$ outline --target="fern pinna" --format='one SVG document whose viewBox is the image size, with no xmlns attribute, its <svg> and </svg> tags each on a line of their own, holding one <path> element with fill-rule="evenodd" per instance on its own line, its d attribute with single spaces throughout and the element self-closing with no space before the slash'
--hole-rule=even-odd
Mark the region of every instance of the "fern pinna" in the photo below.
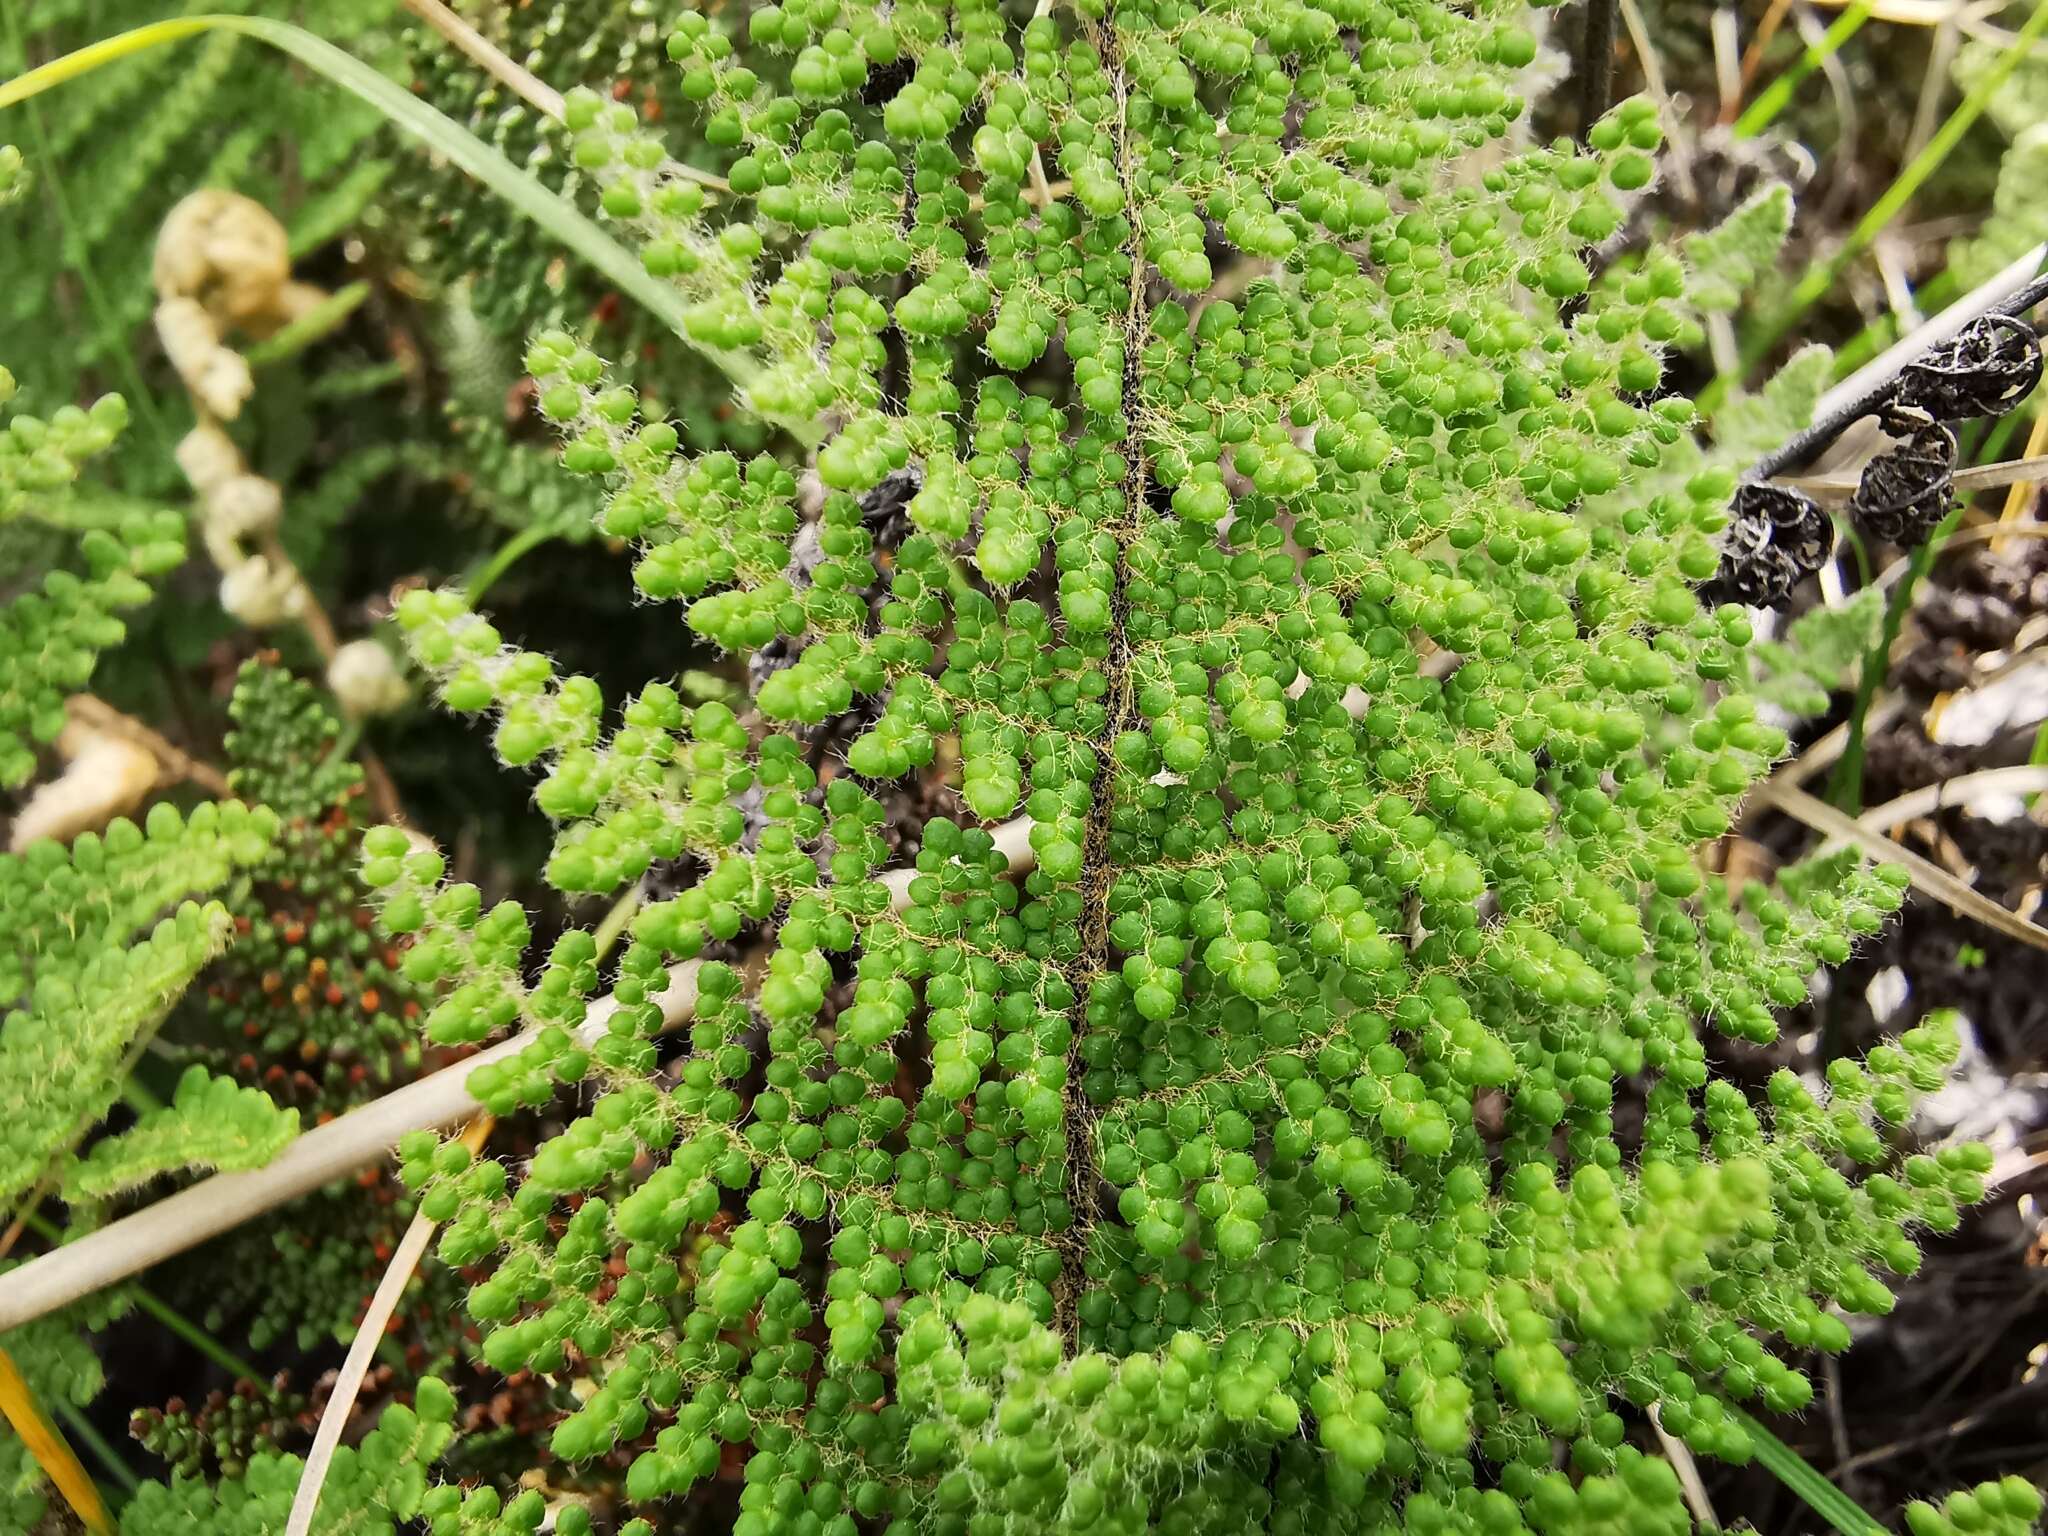
<svg viewBox="0 0 2048 1536">
<path fill-rule="evenodd" d="M 1634 1408 L 1702 1454 L 1747 1457 L 1735 1403 L 1797 1410 L 1812 1391 L 1789 1355 L 1847 1346 L 1845 1314 L 1881 1312 L 1923 1226 L 1945 1229 L 1982 1187 L 1978 1148 L 1895 1161 L 1893 1133 L 1955 1049 L 1936 1024 L 1754 1103 L 1708 1070 L 1712 1034 L 1755 1041 L 1901 899 L 1895 872 L 1828 859 L 1769 889 L 1703 878 L 1694 854 L 1787 743 L 1746 690 L 1744 611 L 1703 607 L 1735 476 L 1658 476 L 1693 412 L 1660 386 L 1664 348 L 1695 330 L 1687 252 L 1659 248 L 1596 279 L 1594 255 L 1654 173 L 1655 110 L 1627 101 L 1575 145 L 1531 143 L 1519 127 L 1544 19 L 1518 0 L 1083 0 L 1024 12 L 975 0 L 792 4 L 680 18 L 668 48 L 723 174 L 678 166 L 624 105 L 571 96 L 573 157 L 688 303 L 687 341 L 726 371 L 747 408 L 815 448 L 812 469 L 691 452 L 572 336 L 541 335 L 527 358 L 572 470 L 606 480 L 603 532 L 641 545 L 634 581 L 712 644 L 763 660 L 748 714 L 651 683 L 609 720 L 599 687 L 507 642 L 453 593 L 411 592 L 398 618 L 453 709 L 495 712 L 499 754 L 538 771 L 557 887 L 607 897 L 687 853 L 702 879 L 637 911 L 614 969 L 582 929 L 525 969 L 528 926 L 389 828 L 364 844 L 410 979 L 439 986 L 428 1038 L 456 1046 L 526 1023 L 534 1042 L 470 1080 L 500 1115 L 576 1084 L 581 1112 L 520 1173 L 418 1135 L 403 1150 L 449 1264 L 486 1270 L 468 1294 L 490 1366 L 579 1384 L 553 1453 L 626 1463 L 625 1494 L 653 1514 L 745 1446 L 744 1533 L 1651 1531 L 1689 1526 L 1675 1473 L 1630 1443 Z M 927 823 L 908 879 L 884 880 L 878 785 L 956 766 L 961 815 Z M 2018 1526 L 2029 1496 L 1993 1483 L 1982 1511 Z M 661 1043 L 666 1011 L 693 989 L 687 1049 Z M 814 747 L 817 726 L 855 717 L 844 761 Z M 906 494 L 909 537 L 881 539 L 875 512 Z M 1006 860 L 990 828 L 1022 813 L 1029 845 Z"/>
</svg>

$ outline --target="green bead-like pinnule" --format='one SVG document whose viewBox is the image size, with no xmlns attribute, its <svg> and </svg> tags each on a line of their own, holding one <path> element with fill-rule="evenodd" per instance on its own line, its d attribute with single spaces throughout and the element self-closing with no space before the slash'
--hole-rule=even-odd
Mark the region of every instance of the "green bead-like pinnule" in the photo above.
<svg viewBox="0 0 2048 1536">
<path fill-rule="evenodd" d="M 455 1396 L 437 1376 L 427 1375 L 411 1389 L 412 1402 L 392 1401 L 359 1443 L 336 1447 L 320 1492 L 322 1516 L 362 1530 L 390 1531 L 424 1519 L 432 1529 L 467 1536 L 529 1536 L 539 1530 L 546 1505 L 536 1491 L 506 1501 L 493 1489 L 429 1484 L 429 1474 L 457 1440 Z M 269 1448 L 259 1427 L 249 1426 L 215 1440 L 224 1464 L 218 1484 L 184 1475 L 142 1484 L 119 1511 L 119 1536 L 167 1536 L 203 1530 L 209 1536 L 261 1536 L 284 1528 L 305 1467 L 302 1457 Z M 563 1536 L 589 1536 L 588 1520 L 557 1522 Z M 163 1431 L 152 1421 L 152 1435 Z"/>
<path fill-rule="evenodd" d="M 699 873 L 633 912 L 614 960 L 580 929 L 528 964 L 526 914 L 445 879 L 444 859 L 389 828 L 365 836 L 365 870 L 442 1044 L 524 1037 L 468 1083 L 496 1115 L 574 1095 L 575 1109 L 517 1170 L 419 1132 L 399 1149 L 494 1370 L 580 1384 L 549 1445 L 567 1463 L 625 1466 L 624 1498 L 648 1509 L 701 1487 L 743 1445 L 742 1527 L 761 1536 L 1251 1529 L 1296 1533 L 1685 1531 L 1678 1477 L 1623 1415 L 1646 1407 L 1694 1453 L 1747 1460 L 1739 1403 L 1789 1413 L 1812 1398 L 1799 1353 L 1835 1350 L 1983 1186 L 1981 1148 L 1907 1149 L 1906 1123 L 1959 1044 L 1938 1016 L 1811 1083 L 1781 1074 L 1757 1102 L 1709 1070 L 1713 1035 L 1757 1042 L 1903 900 L 1899 871 L 1830 855 L 1750 886 L 1705 874 L 1699 854 L 1788 744 L 1750 684 L 1748 615 L 1702 603 L 1736 483 L 1663 377 L 1784 210 L 1764 198 L 1725 239 L 1658 245 L 1602 272 L 1599 254 L 1657 171 L 1654 104 L 1624 101 L 1576 144 L 1531 142 L 1522 123 L 1545 18 L 1522 1 L 1089 0 L 1028 15 L 981 0 L 919 0 L 884 12 L 794 0 L 738 15 L 683 13 L 667 42 L 687 122 L 647 121 L 630 91 L 566 95 L 561 152 L 686 310 L 679 344 L 726 375 L 738 406 L 814 446 L 810 460 L 694 447 L 665 402 L 624 384 L 587 329 L 544 325 L 524 359 L 569 471 L 604 488 L 598 529 L 635 547 L 634 586 L 750 669 L 751 705 L 690 704 L 663 678 L 621 704 L 506 637 L 454 592 L 407 593 L 397 622 L 449 708 L 483 715 L 557 834 L 547 876 L 563 892 L 626 899 L 657 861 Z M 888 796 L 943 778 L 907 866 L 889 873 Z"/>
<path fill-rule="evenodd" d="M 232 947 L 206 975 L 200 995 L 174 1032 L 177 1042 L 213 1065 L 316 1117 L 336 1113 L 407 1080 L 419 1068 L 418 995 L 404 977 L 398 948 L 377 932 L 359 868 L 368 809 L 363 771 L 349 753 L 336 751 L 342 728 L 328 700 L 271 655 L 245 662 L 229 702 L 230 729 L 225 741 L 230 787 L 269 808 L 279 820 L 278 842 L 228 896 L 237 931 Z"/>
<path fill-rule="evenodd" d="M 660 322 L 619 300 L 499 199 L 452 168 L 413 156 L 396 166 L 394 205 L 408 209 L 422 231 L 427 270 L 446 281 L 448 304 L 462 312 L 448 350 L 459 432 L 456 454 L 480 499 L 526 521 L 553 504 L 571 511 L 579 498 L 575 486 L 532 484 L 521 447 L 504 441 L 499 406 L 520 341 L 538 324 L 595 325 L 622 356 L 634 357 L 634 377 L 666 401 L 687 440 L 698 448 L 756 452 L 773 435 L 757 418 L 730 410 L 722 374 L 685 349 L 664 346 Z M 706 154 L 678 80 L 661 59 L 670 11 L 647 0 L 541 0 L 528 5 L 460 4 L 464 19 L 534 75 L 558 90 L 633 81 L 632 98 L 670 127 L 672 151 L 697 160 Z M 592 174 L 559 142 L 542 113 L 498 83 L 479 76 L 466 56 L 423 24 L 403 38 L 417 94 L 562 194 L 574 198 L 588 193 Z"/>
</svg>

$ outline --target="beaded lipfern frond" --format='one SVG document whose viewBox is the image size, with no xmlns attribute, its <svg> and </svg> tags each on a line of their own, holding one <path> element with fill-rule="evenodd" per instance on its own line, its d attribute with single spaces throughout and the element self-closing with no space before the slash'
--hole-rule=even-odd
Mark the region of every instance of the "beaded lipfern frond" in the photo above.
<svg viewBox="0 0 2048 1536">
<path fill-rule="evenodd" d="M 2027 1536 L 2038 1527 L 2043 1507 L 2042 1493 L 2035 1485 L 2018 1476 L 2009 1476 L 1956 1490 L 1937 1504 L 1928 1500 L 1912 1500 L 1904 1509 L 1905 1526 L 1911 1536 L 1960 1536 L 1969 1531 L 1992 1531 L 2001 1536 Z"/>
<path fill-rule="evenodd" d="M 269 656 L 245 662 L 228 705 L 232 728 L 225 743 L 232 791 L 273 811 L 280 821 L 277 840 L 228 900 L 238 930 L 234 946 L 203 978 L 202 1018 L 180 1038 L 215 1068 L 322 1117 L 387 1089 L 410 1074 L 419 1061 L 416 1031 L 405 1020 L 414 1000 L 388 947 L 372 930 L 372 916 L 358 872 L 366 795 L 362 770 L 350 755 L 335 751 L 342 727 L 320 694 Z"/>
<path fill-rule="evenodd" d="M 392 1536 L 423 1514 L 434 1520 L 433 1528 L 473 1536 L 508 1536 L 537 1530 L 544 1502 L 537 1492 L 514 1502 L 537 1517 L 524 1525 L 465 1520 L 463 1488 L 430 1486 L 429 1475 L 455 1438 L 455 1397 L 437 1377 L 420 1379 L 412 1406 L 393 1402 L 359 1444 L 336 1449 L 311 1528 L 317 1536 Z M 302 1458 L 266 1452 L 252 1456 L 239 1476 L 223 1477 L 217 1485 L 185 1476 L 143 1484 L 121 1510 L 120 1536 L 167 1536 L 203 1530 L 209 1536 L 272 1536 L 284 1530 L 303 1469 Z M 481 1517 L 487 1503 L 493 1520 L 505 1508 L 496 1493 L 488 1488 L 470 1494 Z M 572 1531 L 574 1522 L 556 1528 Z"/>
<path fill-rule="evenodd" d="M 573 155 L 690 304 L 686 340 L 728 372 L 744 404 L 816 449 L 810 468 L 689 451 L 570 335 L 543 334 L 527 358 L 573 471 L 605 477 L 604 531 L 642 546 L 633 579 L 710 643 L 756 660 L 753 710 L 696 706 L 656 681 L 608 720 L 599 685 L 516 647 L 453 594 L 408 593 L 398 618 L 451 708 L 495 712 L 500 756 L 537 770 L 562 890 L 607 894 L 687 852 L 702 878 L 633 916 L 601 1016 L 597 939 L 572 929 L 537 972 L 521 965 L 529 925 L 388 828 L 365 837 L 366 868 L 416 981 L 441 987 L 429 1038 L 458 1045 L 526 1024 L 529 1040 L 469 1083 L 500 1115 L 579 1083 L 587 1104 L 522 1175 L 421 1134 L 401 1150 L 449 1265 L 486 1267 L 468 1296 L 490 1366 L 594 1383 L 552 1439 L 563 1459 L 622 1458 L 634 1502 L 682 1495 L 749 1443 L 742 1523 L 750 1533 L 1160 1530 L 1644 1532 L 1687 1526 L 1673 1471 L 1625 1442 L 1624 1399 L 1703 1453 L 1747 1455 L 1730 1400 L 1796 1409 L 1811 1389 L 1776 1350 L 1847 1345 L 1843 1311 L 1889 1305 L 1874 1268 L 1911 1269 L 1913 1226 L 1951 1224 L 1985 1164 L 1967 1149 L 1877 1172 L 1911 1096 L 1938 1081 L 1955 1041 L 1930 1025 L 1832 1072 L 1825 1098 L 1784 1077 L 1761 1109 L 1709 1074 L 1709 1035 L 1771 1039 L 1775 1015 L 1901 900 L 1891 875 L 1830 858 L 1765 889 L 1704 878 L 1694 855 L 1786 743 L 1747 691 L 1742 610 L 1701 610 L 1736 475 L 1698 462 L 1685 400 L 1659 395 L 1664 347 L 1698 331 L 1685 253 L 1664 250 L 1597 284 L 1589 262 L 1654 173 L 1655 111 L 1626 102 L 1575 148 L 1518 135 L 1538 19 L 1518 0 L 1123 0 L 1013 12 L 974 0 L 870 9 L 799 0 L 734 19 L 686 12 L 669 44 L 723 184 L 677 165 L 625 106 L 572 96 Z M 885 880 L 879 780 L 945 773 L 965 811 L 923 825 L 914 867 Z M 680 1057 L 656 1043 L 680 992 L 691 1020 Z M 1014 866 L 987 825 L 1022 813 L 1029 825 Z M 1640 1132 L 1617 1125 L 1623 1083 L 1647 1095 Z M 841 763 L 818 726 L 858 721 Z"/>
<path fill-rule="evenodd" d="M 618 300 L 589 270 L 568 262 L 502 202 L 446 167 L 408 156 L 400 165 L 397 204 L 417 218 L 427 272 L 444 279 L 447 316 L 491 348 L 444 345 L 465 445 L 486 458 L 470 472 L 489 482 L 505 388 L 512 382 L 519 344 L 541 324 L 593 322 L 642 388 L 659 397 L 692 446 L 758 449 L 774 435 L 759 419 L 733 409 L 722 374 L 686 349 L 664 344 L 659 321 Z M 459 0 L 454 10 L 511 58 L 555 89 L 619 84 L 647 115 L 693 135 L 687 144 L 671 134 L 670 148 L 682 158 L 706 160 L 700 121 L 693 122 L 676 73 L 663 69 L 662 48 L 672 10 L 655 0 Z M 547 117 L 476 67 L 430 28 L 417 26 L 405 37 L 415 92 L 566 196 L 580 196 L 591 178 L 559 144 Z M 459 398 L 467 392 L 488 394 L 484 411 Z M 543 494 L 557 501 L 577 490 L 558 483 Z"/>
</svg>

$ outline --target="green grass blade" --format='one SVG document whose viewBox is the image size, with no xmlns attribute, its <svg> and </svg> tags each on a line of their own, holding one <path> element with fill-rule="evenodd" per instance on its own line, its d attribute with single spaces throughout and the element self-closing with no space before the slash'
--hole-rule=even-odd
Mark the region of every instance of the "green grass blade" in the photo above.
<svg viewBox="0 0 2048 1536">
<path fill-rule="evenodd" d="M 1741 1409 L 1730 1407 L 1730 1414 L 1749 1436 L 1757 1459 L 1805 1504 L 1843 1536 L 1891 1536 L 1886 1527 L 1860 1507 L 1782 1440 Z"/>
<path fill-rule="evenodd" d="M 1754 337 L 1745 340 L 1744 366 L 1755 365 L 1810 307 L 1834 288 L 1847 267 L 1867 250 L 1941 166 L 1990 103 L 1993 96 L 2041 38 L 2048 33 L 2048 5 L 2039 6 L 1915 158 L 1900 173 L 1831 255 L 1814 260 L 1783 306 L 1767 318 Z"/>
<path fill-rule="evenodd" d="M 1734 137 L 1740 140 L 1754 137 L 1775 121 L 1789 103 L 1800 84 L 1838 50 L 1868 19 L 1873 8 L 1873 0 L 1856 0 L 1835 21 L 1818 41 L 1806 48 L 1798 60 L 1772 83 L 1738 118 L 1732 129 Z"/>
<path fill-rule="evenodd" d="M 674 290 L 649 275 L 635 256 L 576 208 L 465 129 L 349 53 L 300 28 L 264 17 L 209 15 L 168 20 L 137 28 L 78 50 L 0 84 L 0 110 L 106 65 L 156 46 L 208 32 L 229 32 L 254 38 L 284 52 L 378 109 L 386 118 L 483 185 L 589 265 L 626 296 L 636 301 L 683 338 L 685 303 Z M 750 379 L 736 375 L 730 359 L 714 358 L 743 389 Z"/>
</svg>

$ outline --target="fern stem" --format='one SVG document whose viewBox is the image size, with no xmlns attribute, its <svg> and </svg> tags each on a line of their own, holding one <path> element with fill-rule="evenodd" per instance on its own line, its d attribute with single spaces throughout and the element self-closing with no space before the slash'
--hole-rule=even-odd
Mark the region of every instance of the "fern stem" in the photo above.
<svg viewBox="0 0 2048 1536">
<path fill-rule="evenodd" d="M 1869 18 L 1874 7 L 1873 0 L 1856 0 L 1828 28 L 1821 38 L 1806 48 L 1798 60 L 1772 83 L 1739 117 L 1731 129 L 1737 140 L 1752 138 L 1766 129 L 1784 110 L 1801 84 L 1859 30 Z"/>
<path fill-rule="evenodd" d="M 532 550 L 556 536 L 554 530 L 536 525 L 521 530 L 496 551 L 466 586 L 465 600 L 473 606 L 480 602 L 483 595 L 508 569 Z"/>
<path fill-rule="evenodd" d="M 1939 311 L 1903 338 L 1890 339 L 1895 326 L 1889 315 L 1869 327 L 1836 358 L 1833 372 L 1836 380 L 1815 409 L 1815 417 L 1828 416 L 1841 402 L 1863 396 L 1873 382 L 1894 377 L 1902 359 L 1917 357 L 1933 345 L 1948 340 L 1980 316 L 2008 305 L 2048 264 L 2048 241 L 2037 245 L 1965 293 L 1958 293 L 1960 282 L 1951 269 L 1935 277 L 1915 295 L 1919 307 Z"/>
<path fill-rule="evenodd" d="M 322 761 L 322 768 L 330 767 L 353 754 L 362 738 L 363 722 L 358 718 L 346 718 Z"/>
<path fill-rule="evenodd" d="M 29 1230 L 32 1221 L 42 1202 L 54 1192 L 55 1182 L 51 1174 L 46 1173 L 29 1191 L 21 1205 L 15 1209 L 4 1231 L 0 1231 L 0 1259 L 5 1259 L 25 1232 Z"/>
<path fill-rule="evenodd" d="M 67 1401 L 59 1401 L 55 1406 L 55 1412 L 73 1439 L 90 1451 L 121 1489 L 123 1501 L 140 1489 L 140 1480 L 111 1444 L 76 1406 Z"/>
<path fill-rule="evenodd" d="M 1084 1265 L 1097 1216 L 1099 1175 L 1093 1153 L 1098 1114 L 1084 1091 L 1087 1000 L 1094 977 L 1108 967 L 1110 951 L 1108 897 L 1115 871 L 1108 847 L 1117 769 L 1111 746 L 1137 715 L 1127 628 L 1129 523 L 1146 508 L 1147 455 L 1134 419 L 1141 397 L 1139 369 L 1146 329 L 1146 264 L 1134 221 L 1125 242 L 1132 273 L 1123 324 L 1125 429 L 1118 447 L 1124 458 L 1123 514 L 1112 530 L 1117 546 L 1112 578 L 1108 651 L 1102 662 L 1108 707 L 1082 840 L 1080 952 L 1068 969 L 1074 1027 L 1063 1094 L 1069 1227 L 1058 1236 L 1062 1267 L 1055 1289 L 1054 1332 L 1078 1351 L 1080 1293 L 1085 1281 Z M 1098 49 L 1117 96 L 1113 126 L 1115 166 L 1127 206 L 1137 206 L 1128 120 L 1128 84 L 1121 41 L 1112 14 L 1096 23 Z"/>
<path fill-rule="evenodd" d="M 138 1284 L 129 1287 L 128 1294 L 137 1309 L 150 1317 L 238 1380 L 264 1381 L 266 1377 L 260 1368 L 231 1351 L 211 1334 L 163 1301 L 153 1292 Z M 27 1219 L 28 1228 L 47 1241 L 56 1242 L 62 1237 L 59 1229 L 44 1216 L 32 1212 Z"/>
<path fill-rule="evenodd" d="M 1585 143 L 1594 125 L 1606 111 L 1611 101 L 1616 41 L 1616 0 L 1586 0 L 1584 29 L 1577 66 L 1580 89 L 1578 135 L 1580 142 Z"/>
<path fill-rule="evenodd" d="M 1905 365 L 1937 342 L 1931 337 L 1924 349 L 1895 358 L 1893 365 L 1875 374 L 1868 386 L 1836 404 L 1828 404 L 1840 391 L 1831 391 L 1811 425 L 1756 463 L 1751 472 L 1751 479 L 1769 479 L 1807 463 L 1858 419 L 1871 413 L 1891 398 Z M 2017 316 L 2048 300 L 2048 273 L 2027 284 L 2005 302 L 1986 312 Z M 2048 7 L 2036 14 L 2048 18 Z M 1942 339 L 1955 333 L 1944 330 Z"/>
</svg>

